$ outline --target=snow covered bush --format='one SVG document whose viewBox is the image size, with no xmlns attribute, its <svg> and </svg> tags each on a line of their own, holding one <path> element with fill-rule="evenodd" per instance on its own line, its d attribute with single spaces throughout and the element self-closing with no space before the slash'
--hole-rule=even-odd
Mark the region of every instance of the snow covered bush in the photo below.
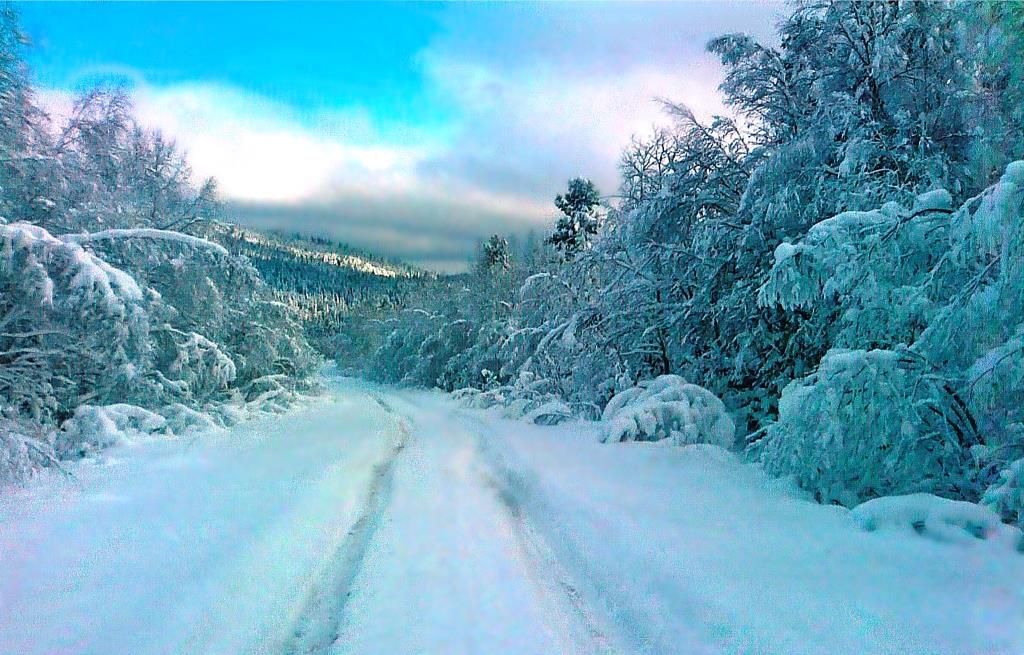
<svg viewBox="0 0 1024 655">
<path fill-rule="evenodd" d="M 205 399 L 213 392 L 224 390 L 236 379 L 236 366 L 230 357 L 222 351 L 219 346 L 202 335 L 193 332 L 184 336 L 183 340 L 177 344 L 177 354 L 168 371 L 185 384 L 177 388 L 186 389 L 193 397 Z"/>
<path fill-rule="evenodd" d="M 166 428 L 169 433 L 180 435 L 199 430 L 217 430 L 238 421 L 225 421 L 219 417 L 220 412 L 218 407 L 209 412 L 198 411 L 181 403 L 172 403 L 159 408 L 159 412 L 166 420 Z"/>
<path fill-rule="evenodd" d="M 509 418 L 518 419 L 541 425 L 554 425 L 574 418 L 575 414 L 570 406 L 549 390 L 549 385 L 544 381 L 535 380 L 528 371 L 522 371 L 516 381 L 510 384 L 502 385 L 483 391 L 471 387 L 455 390 L 452 395 L 465 406 L 474 409 L 488 409 L 500 406 L 503 416 Z"/>
<path fill-rule="evenodd" d="M 941 542 L 967 543 L 979 540 L 989 540 L 1011 548 L 1021 549 L 1024 545 L 1020 531 L 1002 523 L 998 514 L 983 506 L 968 502 L 952 500 L 925 493 L 918 493 L 900 496 L 889 496 L 870 500 L 852 509 L 852 517 L 865 531 L 888 530 L 906 530 Z"/>
<path fill-rule="evenodd" d="M 135 438 L 163 431 L 167 428 L 167 420 L 161 415 L 134 405 L 120 403 L 104 406 L 82 405 L 77 408 L 73 416 L 62 424 L 60 431 L 56 433 L 54 447 L 58 456 L 63 459 L 79 457 L 110 446 L 130 442 Z"/>
<path fill-rule="evenodd" d="M 925 362 L 907 350 L 830 350 L 814 374 L 786 385 L 779 404 L 779 419 L 753 447 L 769 473 L 782 476 L 791 475 L 822 502 L 836 502 L 850 506 L 872 497 L 924 491 L 959 497 L 976 496 L 977 490 L 971 474 L 971 449 L 982 441 L 964 404 L 942 377 L 930 373 Z"/>
<path fill-rule="evenodd" d="M 996 482 L 986 490 L 980 502 L 1002 517 L 1006 521 L 1020 525 L 1024 525 L 1024 457 L 1011 463 L 1001 471 Z"/>
<path fill-rule="evenodd" d="M 674 445 L 684 445 L 706 443 L 729 449 L 734 445 L 735 426 L 722 401 L 704 388 L 688 383 L 676 375 L 664 375 L 615 395 L 605 408 L 602 418 L 603 427 L 602 442 L 671 440 Z"/>
<path fill-rule="evenodd" d="M 563 401 L 559 400 L 550 400 L 533 407 L 525 412 L 522 418 L 527 421 L 539 425 L 555 425 L 573 419 L 573 412 L 571 407 Z"/>
<path fill-rule="evenodd" d="M 53 431 L 37 423 L 0 417 L 0 484 L 7 482 L 25 482 L 39 469 L 56 464 L 56 455 L 53 448 Z"/>
<path fill-rule="evenodd" d="M 153 300 L 131 276 L 90 253 L 77 243 L 61 241 L 40 227 L 20 223 L 0 224 L 0 357 L 0 402 L 27 418 L 43 421 L 59 420 L 85 399 L 118 396 L 131 399 L 148 390 L 141 375 L 150 361 L 148 309 Z"/>
</svg>

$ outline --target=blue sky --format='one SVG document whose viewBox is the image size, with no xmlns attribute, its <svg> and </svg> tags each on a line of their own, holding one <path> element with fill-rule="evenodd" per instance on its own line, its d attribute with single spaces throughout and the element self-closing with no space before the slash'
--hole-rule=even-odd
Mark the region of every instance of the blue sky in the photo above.
<svg viewBox="0 0 1024 655">
<path fill-rule="evenodd" d="M 655 96 L 687 103 L 701 116 L 722 110 L 715 89 L 721 72 L 702 47 L 710 36 L 729 31 L 749 31 L 769 40 L 779 4 L 722 2 L 658 4 L 459 4 L 83 3 L 18 5 L 34 45 L 29 58 L 44 101 L 58 116 L 77 90 L 111 78 L 131 85 L 140 121 L 171 134 L 188 153 L 197 176 L 215 175 L 237 221 L 328 234 L 356 245 L 439 269 L 456 269 L 465 262 L 476 240 L 492 232 L 515 233 L 546 229 L 554 216 L 549 201 L 571 175 L 589 175 L 608 193 L 615 191 L 615 160 L 628 139 L 663 121 Z"/>
<path fill-rule="evenodd" d="M 126 3 L 21 4 L 23 23 L 35 43 L 31 62 L 41 85 L 70 89 L 103 79 L 142 76 L 152 85 L 171 85 L 200 80 L 238 87 L 275 98 L 309 114 L 362 102 L 372 107 L 376 116 L 389 120 L 438 123 L 445 120 L 439 104 L 425 100 L 422 73 L 414 60 L 438 28 L 438 6 L 412 4 L 342 4 Z"/>
</svg>

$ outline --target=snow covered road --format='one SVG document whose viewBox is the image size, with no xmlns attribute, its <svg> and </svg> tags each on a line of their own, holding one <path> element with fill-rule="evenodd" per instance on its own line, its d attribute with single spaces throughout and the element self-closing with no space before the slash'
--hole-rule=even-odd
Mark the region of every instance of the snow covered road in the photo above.
<svg viewBox="0 0 1024 655">
<path fill-rule="evenodd" d="M 534 427 L 460 409 L 441 394 L 385 390 L 350 381 L 334 381 L 329 397 L 283 417 L 270 417 L 192 439 L 152 440 L 107 451 L 100 459 L 74 467 L 74 480 L 50 478 L 0 497 L 0 654 L 300 653 L 407 654 L 687 653 L 837 653 L 1018 654 L 1024 652 L 1024 557 L 987 543 L 945 544 L 902 533 L 862 533 L 845 510 L 814 505 L 777 490 L 757 472 L 715 449 L 596 444 L 593 426 Z"/>
</svg>

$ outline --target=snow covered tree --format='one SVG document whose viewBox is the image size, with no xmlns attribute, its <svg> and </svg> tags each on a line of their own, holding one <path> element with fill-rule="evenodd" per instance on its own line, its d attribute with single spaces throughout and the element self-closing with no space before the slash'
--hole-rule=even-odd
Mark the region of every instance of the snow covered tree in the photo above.
<svg viewBox="0 0 1024 655">
<path fill-rule="evenodd" d="M 988 182 L 974 179 L 969 166 L 971 135 L 967 118 L 980 101 L 969 65 L 971 45 L 963 40 L 965 12 L 944 2 L 926 3 L 851 2 L 843 0 L 797 2 L 794 13 L 781 25 L 781 48 L 776 50 L 754 43 L 747 37 L 732 35 L 711 41 L 710 47 L 728 68 L 723 90 L 727 103 L 752 122 L 758 142 L 777 149 L 755 174 L 745 207 L 771 242 L 794 236 L 821 218 L 847 209 L 866 209 L 889 200 L 904 200 L 938 185 L 948 189 L 960 200 Z"/>
<path fill-rule="evenodd" d="M 76 100 L 70 116 L 57 135 L 52 155 L 61 179 L 61 210 L 43 225 L 49 229 L 63 232 L 130 227 L 150 227 L 164 229 L 185 230 L 199 221 L 215 219 L 221 214 L 214 180 L 206 180 L 197 188 L 193 187 L 191 169 L 175 145 L 158 132 L 141 128 L 131 115 L 131 101 L 123 89 L 98 88 L 88 91 Z"/>
<path fill-rule="evenodd" d="M 667 177 L 673 169 L 679 148 L 675 132 L 665 127 L 656 127 L 649 137 L 641 139 L 634 136 L 629 146 L 624 150 L 619 163 L 621 204 L 619 209 L 628 210 L 646 201 L 660 192 Z"/>
<path fill-rule="evenodd" d="M 28 70 L 23 58 L 28 39 L 19 27 L 16 10 L 9 5 L 0 9 L 0 192 L 0 215 L 11 220 L 24 220 L 38 223 L 56 210 L 56 200 L 50 188 L 54 181 L 54 162 L 49 156 L 52 139 L 48 133 L 49 123 L 47 117 L 33 102 Z"/>
<path fill-rule="evenodd" d="M 556 206 L 562 214 L 559 218 L 553 234 L 548 237 L 547 242 L 563 253 L 566 259 L 570 259 L 578 252 L 585 249 L 597 233 L 599 221 L 600 196 L 592 181 L 582 178 L 574 178 L 569 181 L 566 193 L 557 195 L 554 202 Z"/>
<path fill-rule="evenodd" d="M 801 243 L 780 245 L 760 299 L 789 311 L 802 309 L 824 342 L 850 348 L 885 348 L 877 350 L 831 350 L 810 376 L 787 385 L 780 402 L 780 417 L 757 447 L 766 466 L 775 473 L 792 474 L 823 499 L 851 504 L 875 495 L 925 491 L 976 501 L 988 487 L 1012 489 L 1016 478 L 1005 471 L 1024 454 L 1024 415 L 1019 411 L 1024 394 L 1024 322 L 1024 241 L 1020 227 L 1024 211 L 1024 161 L 1010 164 L 999 182 L 954 210 L 949 192 L 938 190 L 919 196 L 909 210 L 891 203 L 878 212 L 847 212 L 813 226 Z M 997 505 L 996 490 L 986 495 Z"/>
<path fill-rule="evenodd" d="M 992 1 L 971 4 L 965 14 L 965 39 L 973 55 L 971 62 L 979 101 L 973 104 L 969 117 L 977 135 L 972 141 L 971 150 L 973 177 L 981 183 L 990 184 L 996 181 L 1007 163 L 1024 157 L 1024 141 L 1019 137 L 1024 123 L 1024 67 L 1018 55 L 1024 47 L 1024 7 L 1020 3 Z"/>
<path fill-rule="evenodd" d="M 511 268 L 510 250 L 508 240 L 499 235 L 493 235 L 483 244 L 478 260 L 478 270 L 484 274 L 507 271 Z"/>
<path fill-rule="evenodd" d="M 676 372 L 705 382 L 715 393 L 721 394 L 728 379 L 720 370 L 726 360 L 718 355 L 729 344 L 737 343 L 737 332 L 746 328 L 750 321 L 742 315 L 749 310 L 740 300 L 734 308 L 725 302 L 751 271 L 729 261 L 741 250 L 743 232 L 735 217 L 754 161 L 746 138 L 734 121 L 720 117 L 704 125 L 684 106 L 665 105 L 674 122 L 672 137 L 675 149 L 671 166 L 661 176 L 659 193 L 636 205 L 625 204 L 609 216 L 607 234 L 596 245 L 591 256 L 599 260 L 604 284 L 600 297 L 604 310 L 606 327 L 622 358 L 622 368 L 641 378 Z M 725 311 L 735 311 L 736 322 L 725 319 Z"/>
</svg>

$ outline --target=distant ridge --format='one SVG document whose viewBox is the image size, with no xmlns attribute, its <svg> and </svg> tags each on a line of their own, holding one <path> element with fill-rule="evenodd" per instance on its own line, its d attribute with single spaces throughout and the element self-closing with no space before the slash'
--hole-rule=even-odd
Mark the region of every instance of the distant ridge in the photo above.
<svg viewBox="0 0 1024 655">
<path fill-rule="evenodd" d="M 233 253 L 249 256 L 251 260 L 265 259 L 276 253 L 299 261 L 313 262 L 368 275 L 391 278 L 423 277 L 430 274 L 411 265 L 395 262 L 358 250 L 346 244 L 315 235 L 305 236 L 297 233 L 291 234 L 279 230 L 261 231 L 226 222 L 212 221 L 204 225 L 203 236 L 220 244 Z"/>
<path fill-rule="evenodd" d="M 322 237 L 257 230 L 222 221 L 209 221 L 194 227 L 193 232 L 222 246 L 233 254 L 246 257 L 259 272 L 278 300 L 293 308 L 312 344 L 325 355 L 333 356 L 334 347 L 331 341 L 343 328 L 356 308 L 383 310 L 399 305 L 410 291 L 437 279 L 437 275 L 407 264 L 390 261 Z"/>
</svg>

